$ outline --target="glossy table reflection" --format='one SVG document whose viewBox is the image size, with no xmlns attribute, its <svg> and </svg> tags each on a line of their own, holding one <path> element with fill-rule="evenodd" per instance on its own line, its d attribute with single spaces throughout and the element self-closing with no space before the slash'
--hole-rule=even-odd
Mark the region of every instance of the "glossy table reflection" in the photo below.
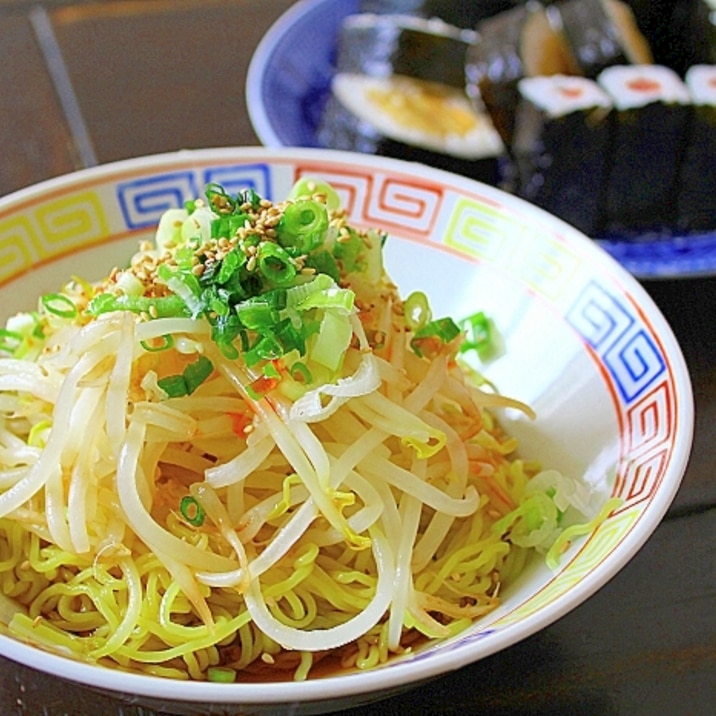
<svg viewBox="0 0 716 716">
<path fill-rule="evenodd" d="M 674 329 L 691 371 L 697 412 L 694 452 L 682 486 L 662 525 L 630 564 L 590 600 L 550 627 L 507 650 L 393 699 L 344 712 L 349 716 L 369 714 L 488 714 L 492 716 L 709 716 L 716 712 L 716 459 L 716 277 L 645 283 Z M 259 144 L 247 117 L 243 84 L 252 52 L 268 26 L 291 4 L 291 0 L 115 0 L 111 2 L 57 1 L 44 3 L 0 0 L 0 194 L 88 165 L 179 148 Z M 154 716 L 149 709 L 104 696 L 0 658 L 0 714 L 37 716 Z"/>
</svg>

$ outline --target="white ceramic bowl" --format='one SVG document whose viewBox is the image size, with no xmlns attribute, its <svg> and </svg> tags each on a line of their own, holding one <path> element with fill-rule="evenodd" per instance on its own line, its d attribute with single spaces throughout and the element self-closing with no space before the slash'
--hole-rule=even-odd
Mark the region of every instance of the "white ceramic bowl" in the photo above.
<svg viewBox="0 0 716 716">
<path fill-rule="evenodd" d="M 505 342 L 505 351 L 484 370 L 501 391 L 531 404 L 539 414 L 536 423 L 506 414 L 506 427 L 519 438 L 525 452 L 589 484 L 602 499 L 615 494 L 624 501 L 596 531 L 574 542 L 554 574 L 536 560 L 503 595 L 503 605 L 460 636 L 424 648 L 373 670 L 298 683 L 228 684 L 179 682 L 107 669 L 51 654 L 0 633 L 0 655 L 102 691 L 132 695 L 133 702 L 176 713 L 318 713 L 381 698 L 504 649 L 548 625 L 592 595 L 632 558 L 660 522 L 680 483 L 691 448 L 693 405 L 689 378 L 681 352 L 665 320 L 641 286 L 605 252 L 569 226 L 526 203 L 494 189 L 426 167 L 370 156 L 309 149 L 228 148 L 174 153 L 121 162 L 60 177 L 0 199 L 0 318 L 33 306 L 41 293 L 54 290 L 71 274 L 97 279 L 135 250 L 139 238 L 150 235 L 161 212 L 201 193 L 204 183 L 218 181 L 233 190 L 250 185 L 267 198 L 282 199 L 296 179 L 306 175 L 329 180 L 342 197 L 354 224 L 380 226 L 391 234 L 386 246 L 387 267 L 404 295 L 416 288 L 426 289 L 437 315 L 465 316 L 481 308 L 492 317 Z"/>
</svg>

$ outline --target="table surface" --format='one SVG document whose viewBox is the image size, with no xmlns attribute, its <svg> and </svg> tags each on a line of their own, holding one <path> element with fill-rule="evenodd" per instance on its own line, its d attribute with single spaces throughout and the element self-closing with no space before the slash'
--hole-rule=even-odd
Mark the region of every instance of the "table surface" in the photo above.
<svg viewBox="0 0 716 716">
<path fill-rule="evenodd" d="M 683 483 L 668 513 L 647 544 L 621 572 L 588 601 L 543 631 L 500 653 L 381 704 L 343 712 L 348 715 L 409 713 L 559 716 L 702 716 L 716 714 L 716 478 L 716 277 L 644 283 L 672 326 L 691 371 L 696 407 L 695 447 Z M 262 35 L 293 0 L 115 0 L 107 2 L 0 0 L 0 195 L 84 166 L 179 148 L 260 144 L 247 117 L 243 84 L 251 56 Z M 97 715 L 152 716 L 153 711 L 106 697 L 0 658 L 0 711 L 1 715 L 84 716 Z"/>
</svg>

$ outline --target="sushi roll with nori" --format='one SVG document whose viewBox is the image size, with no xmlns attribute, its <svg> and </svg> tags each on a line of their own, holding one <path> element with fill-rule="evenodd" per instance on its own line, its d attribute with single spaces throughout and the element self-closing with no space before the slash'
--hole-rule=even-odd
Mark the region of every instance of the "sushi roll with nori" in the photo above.
<svg viewBox="0 0 716 716">
<path fill-rule="evenodd" d="M 672 25 L 678 33 L 678 37 L 674 38 L 675 44 L 688 67 L 699 64 L 716 64 L 716 0 L 693 0 L 689 3 L 684 2 L 678 3 L 672 19 Z"/>
<path fill-rule="evenodd" d="M 579 74 L 578 68 L 562 34 L 551 23 L 543 5 L 536 2 L 528 2 L 480 22 L 476 27 L 477 39 L 468 50 L 466 65 L 466 82 L 467 92 L 478 108 L 485 107 L 509 152 L 511 148 L 515 113 L 519 100 L 518 82 L 525 77 L 561 74 Z"/>
<path fill-rule="evenodd" d="M 364 13 L 387 14 L 410 14 L 425 18 L 439 18 L 447 23 L 460 28 L 474 29 L 476 23 L 483 19 L 509 9 L 523 0 L 362 0 L 359 5 L 359 12 Z"/>
<path fill-rule="evenodd" d="M 549 77 L 524 78 L 519 82 L 520 102 L 516 111 L 513 153 L 516 179 L 515 190 L 517 194 L 567 221 L 588 235 L 595 235 L 600 227 L 600 201 L 606 174 L 606 158 L 609 144 L 609 118 L 612 108 L 611 100 L 595 81 L 581 77 L 557 75 Z"/>
<path fill-rule="evenodd" d="M 498 180 L 502 143 L 488 116 L 477 111 L 465 92 L 465 55 L 474 33 L 460 30 L 436 19 L 426 20 L 415 17 L 361 14 L 348 17 L 342 26 L 332 87 L 317 129 L 317 139 L 321 146 L 403 158 L 450 170 L 495 185 Z"/>
<path fill-rule="evenodd" d="M 327 147 L 395 157 L 422 163 L 458 173 L 492 185 L 497 185 L 500 176 L 499 164 L 503 151 L 502 143 L 488 116 L 477 112 L 463 91 L 449 85 L 398 75 L 375 77 L 363 74 L 339 73 L 333 78 L 331 95 L 324 110 L 317 135 L 320 144 Z"/>
<path fill-rule="evenodd" d="M 425 12 L 426 0 L 361 0 L 358 7 L 359 14 L 398 14 L 413 15 L 421 17 L 429 17 Z"/>
<path fill-rule="evenodd" d="M 579 66 L 580 73 L 593 79 L 606 67 L 625 64 L 649 64 L 654 61 L 648 44 L 637 23 L 631 8 L 625 3 L 618 0 L 562 0 L 551 5 L 548 11 L 554 23 L 562 27 L 564 35 Z"/>
<path fill-rule="evenodd" d="M 693 110 L 691 132 L 685 154 L 680 180 L 680 187 L 678 203 L 679 227 L 691 231 L 699 231 L 716 229 L 716 135 L 716 65 L 694 65 L 686 72 L 685 81 L 692 100 Z"/>
<path fill-rule="evenodd" d="M 678 180 L 688 133 L 690 96 L 685 84 L 675 72 L 663 66 L 653 65 L 631 65 L 606 68 L 597 80 L 611 98 L 613 103 L 609 168 L 604 201 L 605 227 L 608 232 L 630 230 L 645 231 L 658 230 L 674 226 L 676 218 Z"/>
<path fill-rule="evenodd" d="M 652 63 L 669 67 L 683 77 L 686 70 L 694 63 L 695 35 L 692 24 L 696 14 L 695 9 L 701 0 L 628 0 L 638 27 L 648 44 L 653 58 Z"/>
<path fill-rule="evenodd" d="M 384 77 L 395 74 L 446 84 L 463 89 L 465 85 L 465 66 L 466 54 L 475 36 L 474 32 L 459 29 L 436 18 L 430 19 L 401 15 L 356 14 L 348 16 L 341 25 L 337 46 L 336 72 Z"/>
</svg>

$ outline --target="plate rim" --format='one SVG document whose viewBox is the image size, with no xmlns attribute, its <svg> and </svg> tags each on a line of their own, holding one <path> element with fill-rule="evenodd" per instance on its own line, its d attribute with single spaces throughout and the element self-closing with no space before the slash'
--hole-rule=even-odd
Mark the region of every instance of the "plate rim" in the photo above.
<svg viewBox="0 0 716 716">
<path fill-rule="evenodd" d="M 592 237 L 593 241 L 609 254 L 638 279 L 659 281 L 694 278 L 716 277 L 716 227 L 713 229 L 699 232 L 681 233 L 676 230 L 668 230 L 668 235 L 648 241 L 631 241 L 627 238 Z M 271 122 L 263 101 L 262 82 L 271 62 L 276 45 L 290 34 L 296 21 L 309 13 L 317 11 L 324 5 L 337 5 L 343 0 L 300 0 L 287 10 L 271 25 L 258 44 L 250 61 L 246 79 L 245 92 L 249 117 L 255 132 L 264 146 L 272 148 L 294 146 L 283 142 Z M 672 253 L 671 257 L 664 259 L 654 257 L 654 248 Z M 706 241 L 711 245 L 706 252 L 701 252 L 698 243 Z M 691 247 L 684 245 L 690 242 Z"/>
</svg>

